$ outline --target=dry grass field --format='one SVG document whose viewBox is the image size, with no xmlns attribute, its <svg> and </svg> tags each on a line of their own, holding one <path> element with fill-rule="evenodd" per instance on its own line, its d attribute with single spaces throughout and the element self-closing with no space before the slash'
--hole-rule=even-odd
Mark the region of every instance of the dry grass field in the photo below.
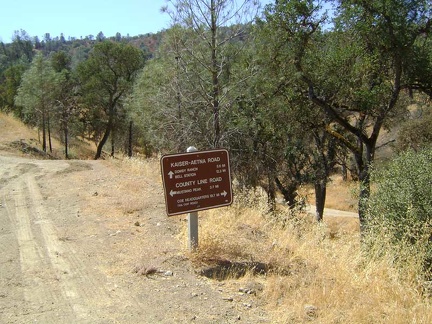
<svg viewBox="0 0 432 324">
<path fill-rule="evenodd" d="M 199 248 L 195 253 L 187 250 L 186 215 L 170 217 L 170 230 L 180 246 L 181 255 L 192 263 L 196 275 L 209 278 L 210 285 L 216 290 L 227 291 L 239 296 L 250 295 L 252 302 L 242 303 L 242 309 L 259 309 L 267 314 L 271 323 L 432 323 L 432 307 L 430 297 L 424 294 L 418 279 L 419 267 L 414 256 L 408 259 L 404 268 L 397 267 L 394 261 L 396 257 L 391 251 L 373 258 L 367 257 L 360 240 L 358 219 L 351 217 L 325 217 L 322 224 L 315 223 L 312 217 L 304 213 L 292 214 L 281 205 L 276 216 L 266 214 L 266 196 L 260 191 L 235 191 L 233 206 L 199 212 Z M 152 214 L 150 203 L 143 211 L 143 199 L 153 201 L 154 197 L 142 197 L 143 188 L 150 184 L 160 184 L 160 190 L 153 190 L 147 194 L 162 195 L 162 188 L 158 159 L 140 160 L 140 159 L 110 159 L 104 162 L 113 172 L 113 178 L 118 179 L 115 187 L 104 186 L 99 193 L 100 198 L 115 197 L 118 192 L 122 193 L 113 205 L 99 205 L 101 213 L 111 215 L 117 224 L 131 222 L 140 214 Z M 357 184 L 344 182 L 336 175 L 329 184 L 327 208 L 356 211 L 356 199 L 352 196 Z M 124 262 L 124 266 L 112 271 L 112 275 L 124 271 L 132 262 L 141 263 L 139 252 L 146 243 L 144 235 L 140 240 L 140 248 Z M 20 134 L 7 133 L 17 138 L 34 136 L 31 130 L 21 129 Z M 309 203 L 313 203 L 313 194 L 311 188 L 306 187 L 301 190 L 307 197 Z M 126 243 L 117 245 L 126 250 Z M 76 147 L 74 155 L 81 155 Z"/>
<path fill-rule="evenodd" d="M 322 224 L 318 225 L 305 216 L 291 217 L 283 227 L 262 215 L 262 205 L 265 201 L 264 197 L 253 199 L 250 195 L 238 194 L 234 207 L 224 209 L 206 211 L 201 217 L 201 238 L 200 249 L 197 254 L 190 256 L 199 264 L 214 260 L 227 260 L 267 266 L 265 274 L 257 277 L 252 269 L 243 279 L 236 279 L 236 273 L 227 276 L 226 284 L 234 284 L 238 280 L 243 280 L 246 286 L 248 281 L 259 281 L 261 289 L 257 293 L 261 302 L 272 315 L 274 323 L 301 323 L 305 322 L 326 323 L 432 323 L 432 310 L 429 298 L 421 293 L 417 279 L 418 267 L 414 258 L 411 265 L 402 270 L 393 263 L 395 257 L 390 253 L 371 260 L 364 255 L 360 242 L 357 219 L 329 217 Z M 341 195 L 348 185 L 339 184 L 339 188 L 332 188 Z"/>
</svg>

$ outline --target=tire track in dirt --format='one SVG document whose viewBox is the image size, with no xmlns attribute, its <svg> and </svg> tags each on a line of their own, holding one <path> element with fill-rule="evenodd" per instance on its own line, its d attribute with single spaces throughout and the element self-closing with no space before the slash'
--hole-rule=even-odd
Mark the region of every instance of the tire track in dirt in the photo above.
<svg viewBox="0 0 432 324">
<path fill-rule="evenodd" d="M 22 298 L 26 307 L 10 309 L 0 315 L 0 322 L 19 322 L 28 317 L 47 323 L 70 322 L 84 322 L 98 316 L 87 309 L 87 305 L 92 304 L 100 300 L 106 300 L 106 291 L 100 288 L 103 284 L 93 276 L 94 269 L 87 269 L 81 261 L 75 257 L 75 252 L 68 248 L 60 239 L 45 207 L 45 202 L 35 178 L 41 175 L 39 166 L 41 162 L 36 163 L 19 165 L 14 175 L 4 163 L 5 168 L 1 170 L 0 179 L 7 184 L 1 188 L 2 214 L 0 220 L 0 227 L 2 231 L 7 228 L 8 236 L 1 235 L 1 251 L 10 253 L 6 262 L 15 263 L 11 273 L 20 273 L 14 278 L 5 279 L 5 285 L 9 285 L 12 290 L 20 289 Z M 68 166 L 67 162 L 60 167 L 52 168 L 43 161 L 44 166 L 43 175 L 49 168 L 51 173 Z M 0 293 L 3 298 L 8 298 L 8 292 Z"/>
<path fill-rule="evenodd" d="M 9 200 L 10 197 L 6 197 L 6 191 L 5 186 L 9 179 L 13 176 L 2 162 L 0 169 L 0 257 L 0 269 L 2 270 L 0 274 L 0 322 L 6 322 L 6 317 L 15 313 L 16 308 L 12 305 L 18 304 L 23 299 L 21 292 L 22 279 L 19 260 L 15 257 L 19 254 L 19 248 L 16 236 L 16 228 L 11 221 L 10 216 L 12 212 Z M 17 292 L 13 294 L 9 292 L 13 290 Z M 25 308 L 25 304 L 20 307 Z"/>
<path fill-rule="evenodd" d="M 68 304 L 64 299 L 55 274 L 49 263 L 50 261 L 44 248 L 43 241 L 38 233 L 41 230 L 34 221 L 32 213 L 32 209 L 33 205 L 29 202 L 29 192 L 24 180 L 17 183 L 19 188 L 14 191 L 15 209 L 11 216 L 16 225 L 17 241 L 18 241 L 21 271 L 23 279 L 23 292 L 25 301 L 28 302 L 31 308 L 31 312 L 35 312 L 40 319 L 49 322 L 52 318 L 51 309 L 46 307 L 46 300 L 50 300 L 55 307 L 61 306 L 63 318 L 66 320 L 75 318 Z"/>
<path fill-rule="evenodd" d="M 91 317 L 90 311 L 87 309 L 87 305 L 91 304 L 100 299 L 106 299 L 106 295 L 104 290 L 100 288 L 102 284 L 93 274 L 95 270 L 86 268 L 83 262 L 76 258 L 74 252 L 61 241 L 56 232 L 55 228 L 44 207 L 44 200 L 35 179 L 29 176 L 26 180 L 27 188 L 28 186 L 31 199 L 31 205 L 34 212 L 35 223 L 39 225 L 40 230 L 47 256 L 56 275 L 59 280 L 59 285 L 62 291 L 63 297 L 71 306 L 76 319 L 80 321 Z"/>
<path fill-rule="evenodd" d="M 67 305 L 62 297 L 61 291 L 56 283 L 55 276 L 51 269 L 43 247 L 43 243 L 38 235 L 38 227 L 34 222 L 29 195 L 29 189 L 26 184 L 26 174 L 24 170 L 29 170 L 33 167 L 18 165 L 17 170 L 12 177 L 8 177 L 8 184 L 1 189 L 2 209 L 0 223 L 2 227 L 7 225 L 11 230 L 11 235 L 7 238 L 2 236 L 0 239 L 2 244 L 16 247 L 10 251 L 10 261 L 15 266 L 11 269 L 17 275 L 6 280 L 5 298 L 15 298 L 20 307 L 10 308 L 2 313 L 2 321 L 7 323 L 20 322 L 31 316 L 31 318 L 40 319 L 49 324 L 56 315 L 60 318 L 73 319 L 72 314 L 67 307 L 62 307 L 62 314 L 52 314 L 54 305 L 62 304 Z M 9 172 L 3 172 L 2 177 L 7 176 Z M 46 304 L 47 300 L 51 300 L 51 304 Z"/>
</svg>

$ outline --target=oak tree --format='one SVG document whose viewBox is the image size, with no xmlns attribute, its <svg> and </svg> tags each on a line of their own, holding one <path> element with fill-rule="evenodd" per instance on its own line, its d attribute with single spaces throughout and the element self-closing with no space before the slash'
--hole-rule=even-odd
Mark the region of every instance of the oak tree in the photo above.
<svg viewBox="0 0 432 324">
<path fill-rule="evenodd" d="M 323 29 L 325 23 L 314 0 L 281 0 L 267 7 L 266 21 L 274 36 L 269 45 L 274 56 L 283 67 L 281 76 L 294 90 L 299 92 L 332 120 L 333 124 L 328 125 L 326 131 L 349 149 L 355 158 L 360 186 L 359 212 L 362 228 L 366 225 L 364 205 L 370 194 L 370 167 L 374 160 L 379 135 L 383 128 L 390 127 L 402 109 L 406 107 L 403 99 L 406 92 L 419 90 L 431 94 L 430 72 L 432 68 L 430 55 L 431 5 L 424 1 L 383 0 L 371 1 L 357 0 L 337 1 L 338 7 L 335 13 L 334 28 Z"/>
<path fill-rule="evenodd" d="M 95 160 L 101 157 L 103 147 L 116 127 L 118 117 L 120 112 L 123 108 L 123 101 L 132 88 L 135 77 L 144 64 L 144 59 L 141 51 L 135 47 L 127 44 L 108 41 L 104 41 L 95 45 L 90 54 L 88 59 L 80 64 L 77 69 L 82 88 L 83 103 L 87 106 L 87 112 L 86 116 L 90 127 L 90 132 L 97 142 L 97 151 L 95 155 Z"/>
<path fill-rule="evenodd" d="M 50 125 L 52 112 L 55 106 L 56 99 L 59 93 L 60 89 L 59 85 L 63 82 L 63 76 L 55 72 L 48 60 L 43 57 L 42 53 L 38 53 L 35 57 L 29 69 L 24 73 L 20 87 L 15 98 L 15 104 L 23 107 L 24 121 L 37 127 L 42 130 L 42 148 L 45 153 L 47 150 L 47 138 L 50 145 L 50 149 L 52 152 L 51 139 L 51 129 Z"/>
</svg>

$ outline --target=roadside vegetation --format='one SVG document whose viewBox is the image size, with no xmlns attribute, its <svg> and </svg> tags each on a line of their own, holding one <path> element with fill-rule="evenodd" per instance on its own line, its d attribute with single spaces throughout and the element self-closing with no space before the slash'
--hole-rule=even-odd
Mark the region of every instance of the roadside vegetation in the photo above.
<svg viewBox="0 0 432 324">
<path fill-rule="evenodd" d="M 421 187 L 428 200 L 422 207 L 430 209 L 408 218 L 404 209 L 397 209 L 404 222 L 383 212 L 382 205 L 397 203 L 400 199 L 392 196 L 394 187 L 385 186 L 391 177 L 383 178 L 382 186 L 374 195 L 370 213 L 377 227 L 368 236 L 367 242 L 361 243 L 357 219 L 328 217 L 320 224 L 315 223 L 310 215 L 289 216 L 289 210 L 281 208 L 277 213 L 279 220 L 264 214 L 266 207 L 266 197 L 262 193 L 249 191 L 237 193 L 234 207 L 205 212 L 200 218 L 200 248 L 197 254 L 191 255 L 197 267 L 210 268 L 216 280 L 225 280 L 228 284 L 239 285 L 238 280 L 245 285 L 251 282 L 260 282 L 262 291 L 257 291 L 258 300 L 273 314 L 275 323 L 299 323 L 303 322 L 332 323 L 350 322 L 355 323 L 429 323 L 432 319 L 430 273 L 430 221 L 431 217 L 430 184 L 430 160 L 427 168 L 418 169 L 418 173 L 426 173 L 429 183 Z M 395 194 L 413 198 L 412 191 L 406 192 L 402 188 Z M 347 195 L 346 185 L 335 189 L 341 195 Z M 389 195 L 387 203 L 374 199 L 383 195 Z M 256 269 L 264 271 L 260 274 L 256 273 Z M 375 211 L 381 207 L 381 212 Z"/>
<path fill-rule="evenodd" d="M 276 322 L 431 323 L 432 319 L 430 300 L 432 289 L 431 183 L 432 9 L 427 1 L 343 1 L 281 0 L 262 7 L 252 0 L 237 1 L 175 0 L 163 9 L 172 18 L 172 27 L 152 38 L 152 44 L 118 36 L 108 39 L 101 34 L 81 40 L 51 39 L 48 34 L 43 41 L 29 37 L 25 31 L 17 32 L 14 42 L 0 46 L 0 105 L 3 112 L 12 114 L 38 132 L 42 150 L 56 157 L 80 158 L 83 146 L 95 159 L 128 156 L 123 162 L 115 161 L 126 172 L 138 172 L 143 158 L 154 175 L 159 173 L 157 159 L 163 153 L 184 152 L 187 146 L 194 145 L 200 150 L 223 147 L 229 150 L 235 187 L 235 202 L 232 207 L 201 212 L 199 251 L 188 255 L 200 274 L 228 284 L 233 281 L 256 282 L 254 290 L 259 303 L 271 311 Z M 357 211 L 358 219 L 324 217 L 324 207 Z M 304 212 L 305 204 L 315 205 L 314 218 Z M 55 152 L 54 137 L 64 146 Z"/>
<path fill-rule="evenodd" d="M 320 223 L 316 223 L 313 216 L 302 213 L 293 213 L 287 206 L 279 205 L 275 214 L 268 214 L 267 196 L 264 190 L 239 190 L 235 190 L 235 201 L 233 206 L 199 212 L 199 249 L 194 253 L 188 252 L 185 217 L 173 216 L 180 219 L 177 237 L 184 248 L 184 252 L 193 263 L 198 275 L 209 277 L 217 288 L 220 284 L 241 294 L 246 293 L 256 295 L 255 302 L 251 307 L 263 307 L 271 314 L 273 323 L 339 323 L 343 322 L 362 323 L 429 323 L 432 319 L 432 306 L 430 296 L 429 272 L 424 265 L 424 250 L 420 241 L 415 247 L 403 241 L 390 243 L 388 239 L 389 232 L 374 233 L 372 246 L 362 242 L 357 218 L 327 217 Z M 158 160 L 143 162 L 133 158 L 117 164 L 129 172 L 145 173 L 154 178 L 159 169 Z M 333 193 L 328 202 L 335 208 L 345 208 L 347 202 L 339 203 L 340 197 L 349 202 L 355 202 L 349 182 L 338 183 L 330 188 Z M 419 174 L 425 171 L 430 175 L 430 170 L 418 169 Z M 430 190 L 426 185 L 423 192 Z M 397 167 L 387 165 L 386 169 Z M 374 191 L 374 197 L 380 190 Z M 412 170 L 418 166 L 414 164 Z"/>
<path fill-rule="evenodd" d="M 391 232 L 375 231 L 368 244 L 361 244 L 358 219 L 351 217 L 325 217 L 322 223 L 317 223 L 312 215 L 290 210 L 287 206 L 278 204 L 276 213 L 268 213 L 267 195 L 264 190 L 251 190 L 236 188 L 233 206 L 199 212 L 199 249 L 194 253 L 188 252 L 185 216 L 173 216 L 181 221 L 177 222 L 176 231 L 179 244 L 183 246 L 185 255 L 191 260 L 198 275 L 210 277 L 216 287 L 221 284 L 241 293 L 249 293 L 255 295 L 255 303 L 251 307 L 263 307 L 271 314 L 273 323 L 338 323 L 342 322 L 365 323 L 428 323 L 432 320 L 431 289 L 425 262 L 424 236 L 418 236 L 419 241 L 406 245 L 406 241 L 388 240 Z M 160 184 L 159 195 L 162 191 L 158 158 L 130 158 L 126 157 L 106 160 L 115 168 L 118 178 L 124 173 L 122 189 L 131 191 L 118 203 L 119 213 L 125 215 L 140 209 L 143 197 L 139 194 L 144 183 L 132 180 L 137 178 Z M 381 209 L 385 203 L 375 200 L 375 195 L 407 194 L 405 189 L 416 183 L 407 180 L 401 170 L 407 168 L 427 181 L 431 175 L 427 157 L 430 151 L 425 151 L 420 159 L 413 153 L 407 154 L 420 162 L 406 165 L 401 169 L 400 163 L 408 159 L 404 156 L 382 170 L 398 176 L 387 178 L 380 174 L 381 190 L 377 185 L 372 200 L 379 202 L 373 209 Z M 335 178 L 329 187 L 328 207 L 351 211 L 356 201 L 354 184 Z M 37 136 L 36 132 L 23 126 L 15 119 L 2 114 L 0 120 L 2 127 L 9 131 L 10 138 L 20 138 L 22 142 L 34 146 L 37 142 L 29 140 Z M 393 191 L 384 181 L 396 182 L 400 178 L 408 184 L 398 191 Z M 379 215 L 375 223 L 381 221 L 395 225 L 393 219 L 384 220 L 385 213 L 373 213 L 371 204 L 371 215 Z M 75 147 L 76 154 L 87 154 L 88 145 Z M 431 208 L 429 194 L 422 203 L 425 208 Z M 310 196 L 314 189 L 309 187 L 301 191 Z M 54 153 L 61 147 L 61 143 L 54 141 Z M 431 186 L 423 185 L 421 192 L 427 193 Z M 420 228 L 428 229 L 428 222 L 424 222 Z M 390 198 L 384 201 L 391 203 L 399 200 Z M 420 224 L 419 219 L 411 218 L 414 224 Z M 314 201 L 313 197 L 309 196 L 307 202 Z M 406 230 L 411 227 L 406 223 Z M 404 215 L 401 208 L 400 217 Z"/>
</svg>

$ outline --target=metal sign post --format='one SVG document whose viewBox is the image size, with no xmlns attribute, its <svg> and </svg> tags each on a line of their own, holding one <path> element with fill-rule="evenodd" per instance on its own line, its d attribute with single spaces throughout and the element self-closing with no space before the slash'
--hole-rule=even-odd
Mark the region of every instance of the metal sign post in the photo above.
<svg viewBox="0 0 432 324">
<path fill-rule="evenodd" d="M 188 213 L 188 247 L 189 251 L 194 251 L 197 249 L 198 245 L 198 212 L 195 211 L 193 212 Z M 188 153 L 199 151 L 193 146 L 190 146 L 187 150 Z"/>
<path fill-rule="evenodd" d="M 228 151 L 224 149 L 220 149 L 204 151 L 198 151 L 193 147 L 189 147 L 186 153 L 165 155 L 161 159 L 161 169 L 165 195 L 166 209 L 168 216 L 183 214 L 188 213 L 189 241 L 190 249 L 195 249 L 198 245 L 198 228 L 197 211 L 231 205 L 232 201 L 231 179 L 229 163 L 229 156 Z"/>
</svg>

